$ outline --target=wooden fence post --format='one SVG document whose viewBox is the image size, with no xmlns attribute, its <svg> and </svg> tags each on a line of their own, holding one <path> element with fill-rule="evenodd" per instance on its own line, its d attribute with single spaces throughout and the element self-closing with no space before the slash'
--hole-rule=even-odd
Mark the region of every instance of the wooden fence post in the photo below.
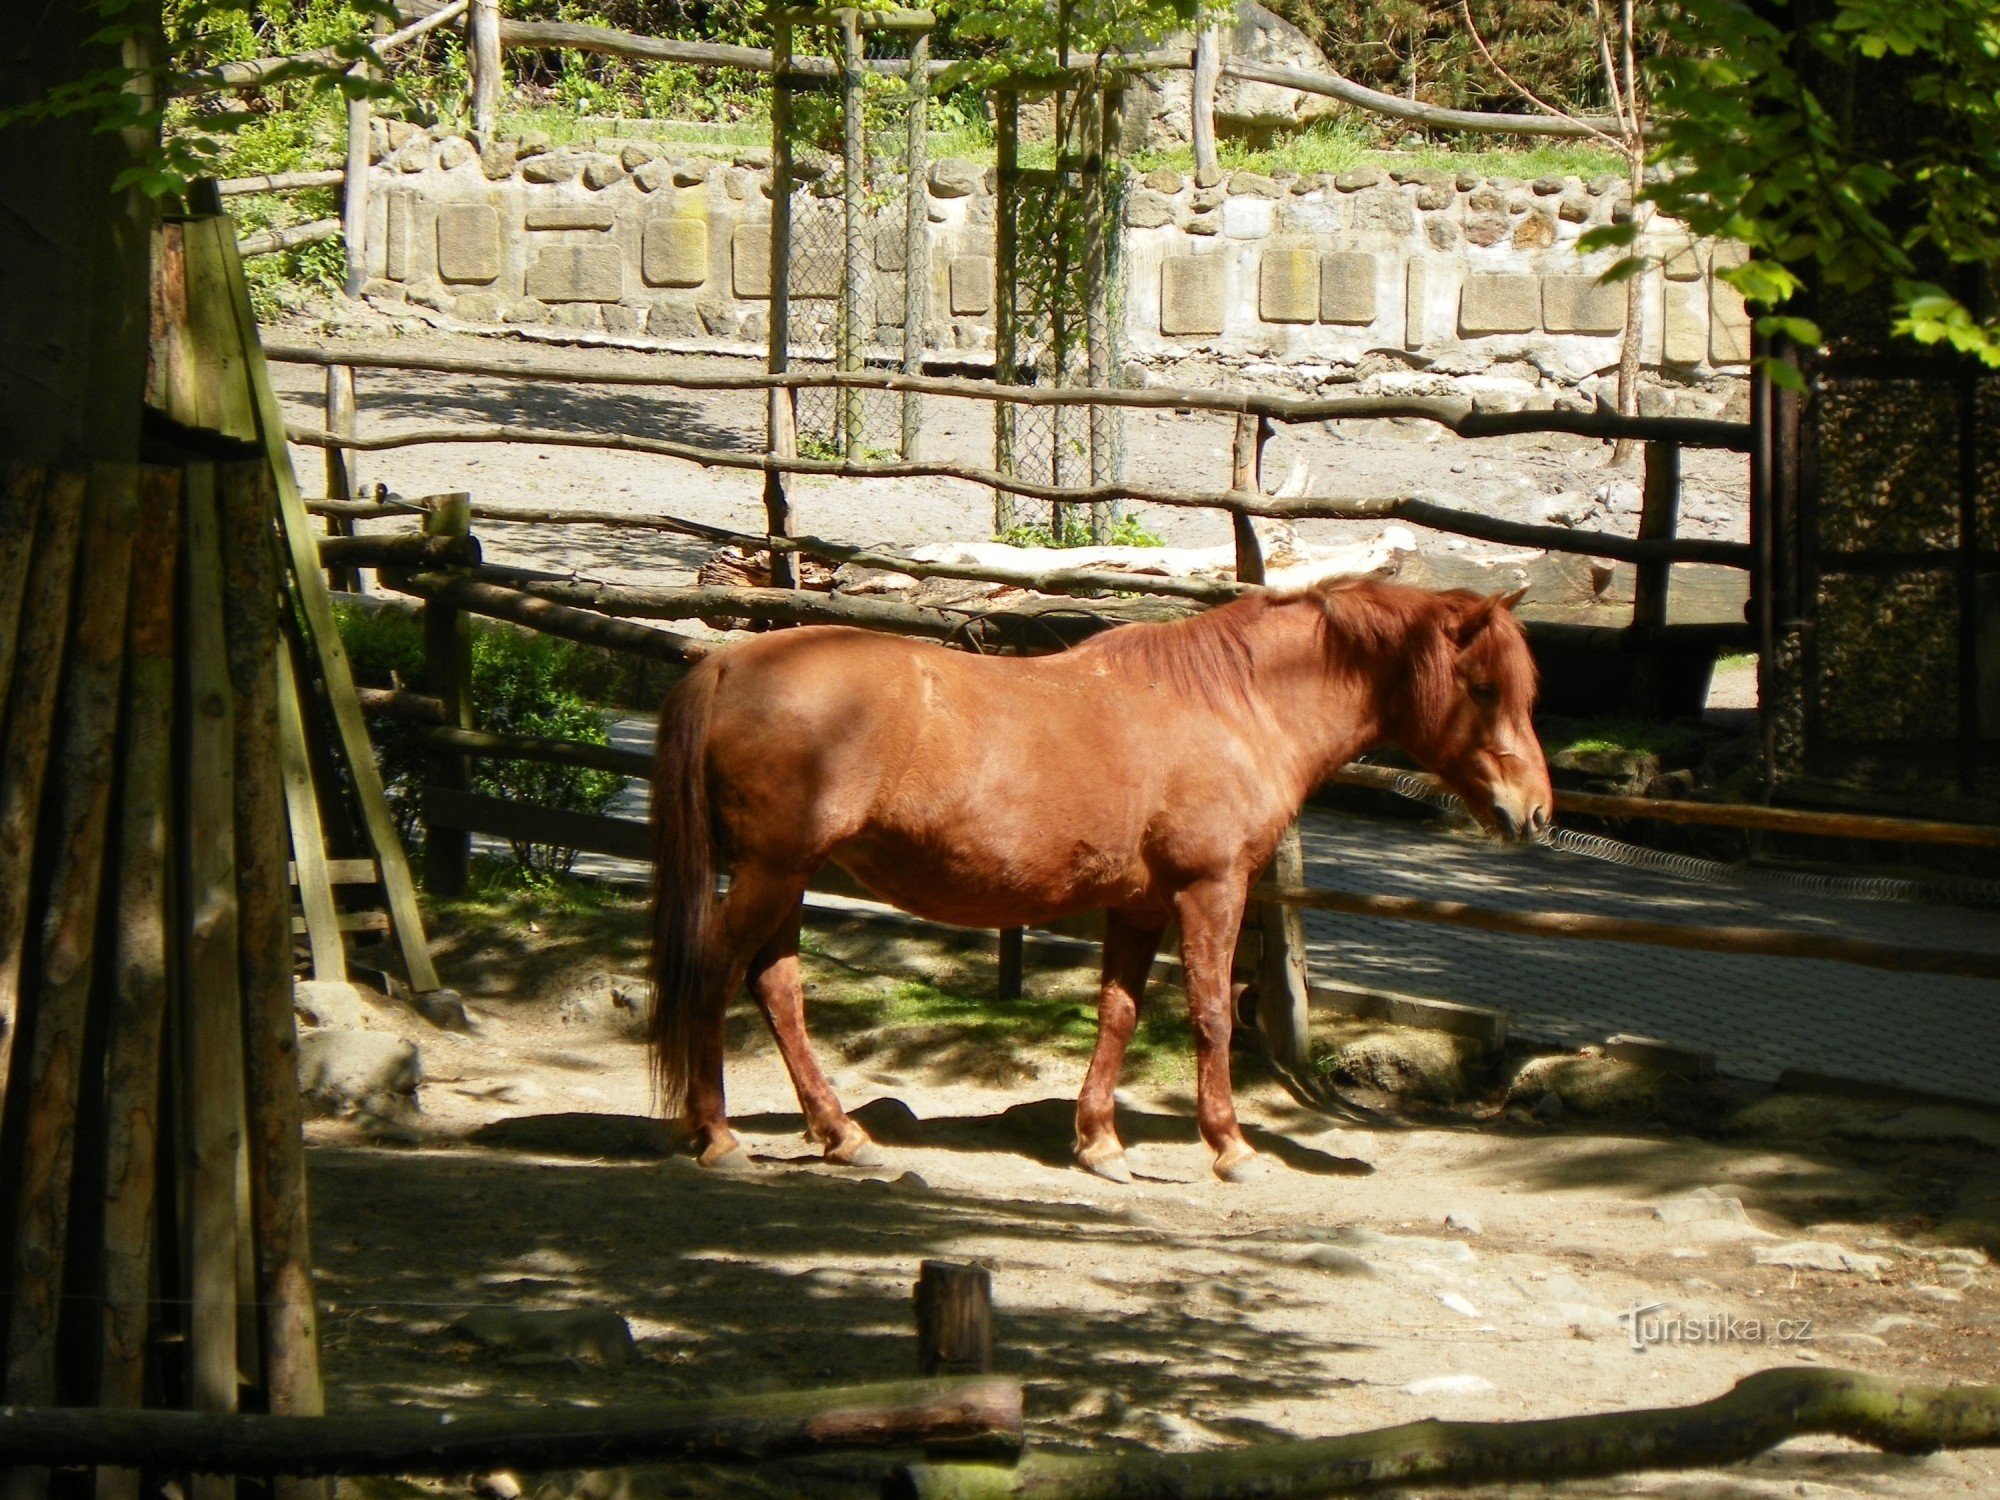
<svg viewBox="0 0 2000 1500">
<path fill-rule="evenodd" d="M 788 369 L 793 171 L 792 113 L 792 26 L 787 12 L 782 7 L 772 12 L 772 122 L 771 211 L 767 368 L 771 374 L 783 374 Z M 773 387 L 768 396 L 767 454 L 780 459 L 796 455 L 796 414 L 791 391 Z M 765 471 L 763 489 L 768 535 L 774 538 L 789 535 L 790 511 L 783 475 L 774 469 Z M 771 584 L 782 589 L 796 586 L 796 571 L 793 556 L 774 547 L 770 551 Z"/>
<path fill-rule="evenodd" d="M 929 31 L 916 35 L 911 49 L 907 130 L 904 276 L 905 280 L 902 368 L 906 375 L 921 375 L 925 325 L 928 315 L 927 146 Z M 906 391 L 901 398 L 901 451 L 905 462 L 919 458 L 922 395 Z"/>
<path fill-rule="evenodd" d="M 471 617 L 440 599 L 428 599 L 423 606 L 426 692 L 443 703 L 445 724 L 464 729 L 474 728 L 471 686 Z M 466 831 L 438 826 L 426 819 L 424 841 L 425 889 L 438 898 L 462 897 L 469 882 L 471 835 Z M 470 759 L 464 752 L 434 747 L 427 755 L 426 786 L 463 794 L 471 790 Z M 423 530 L 429 536 L 460 537 L 470 536 L 470 494 L 454 493 L 440 497 L 424 517 Z"/>
<path fill-rule="evenodd" d="M 1231 490 L 1241 498 L 1259 494 L 1263 449 L 1271 431 L 1268 421 L 1247 414 L 1237 416 L 1233 444 Z M 1260 584 L 1265 583 L 1265 570 L 1260 543 L 1254 530 L 1253 517 L 1234 511 L 1231 517 L 1236 551 L 1235 573 L 1239 583 Z"/>
<path fill-rule="evenodd" d="M 328 433 L 351 436 L 357 431 L 358 409 L 355 371 L 352 366 L 333 364 L 326 366 L 324 391 L 325 417 Z M 357 454 L 351 449 L 328 447 L 325 451 L 326 493 L 330 499 L 353 499 L 359 496 L 359 478 L 356 470 Z M 337 591 L 362 592 L 360 569 L 349 566 L 327 568 L 328 587 Z M 348 517 L 326 516 L 328 535 L 353 536 L 354 522 Z"/>
<path fill-rule="evenodd" d="M 1667 541 L 1675 537 L 1680 493 L 1680 447 L 1674 443 L 1658 439 L 1645 445 L 1642 508 L 1638 534 L 1641 541 Z M 1634 603 L 1631 627 L 1636 634 L 1650 635 L 1667 624 L 1672 563 L 1665 560 L 1644 560 L 1635 565 Z M 1662 687 L 1659 670 L 1659 642 L 1656 634 L 1651 642 L 1640 639 L 1632 695 L 1640 711 L 1654 711 L 1659 705 Z"/>
<path fill-rule="evenodd" d="M 922 1261 L 914 1293 L 918 1331 L 918 1366 L 922 1375 L 987 1373 L 991 1370 L 993 1335 L 990 1273 L 984 1267 L 936 1260 Z"/>
<path fill-rule="evenodd" d="M 1019 267 L 1018 221 L 1021 199 L 1019 175 L 1019 93 L 1009 87 L 995 98 L 996 206 L 995 368 L 997 381 L 1005 387 L 1019 383 L 1018 287 Z M 1018 407 L 1003 401 L 995 404 L 995 466 L 1002 475 L 1016 474 Z M 995 488 L 993 535 L 1003 538 L 1019 524 L 1019 508 L 1013 493 Z"/>
<path fill-rule="evenodd" d="M 998 998 L 1002 1001 L 1013 1001 L 1021 998 L 1023 991 L 1024 967 L 1024 929 L 1015 927 L 1000 930 L 998 936 Z"/>
<path fill-rule="evenodd" d="M 1214 101 L 1220 74 L 1219 33 L 1216 28 L 1206 28 L 1197 34 L 1194 56 L 1191 101 L 1191 120 L 1196 185 L 1203 188 L 1212 187 L 1221 181 L 1217 151 L 1214 118 Z"/>
<path fill-rule="evenodd" d="M 1296 906 L 1260 902 L 1256 908 L 1261 940 L 1258 970 L 1257 1021 L 1273 1063 L 1281 1072 L 1291 1071 L 1302 1081 L 1308 1080 L 1310 1063 L 1309 995 L 1302 914 Z M 1295 822 L 1284 831 L 1266 877 L 1283 887 L 1296 888 L 1306 884 L 1301 835 Z"/>
<path fill-rule="evenodd" d="M 843 273 L 837 368 L 850 372 L 863 369 L 863 317 L 872 325 L 875 311 L 867 306 L 868 256 L 864 245 L 867 144 L 863 112 L 862 40 L 858 11 L 847 7 L 837 12 L 841 46 L 840 88 L 843 114 Z M 842 449 L 849 460 L 861 460 L 865 451 L 864 393 L 849 389 L 838 393 Z"/>
<path fill-rule="evenodd" d="M 466 60 L 472 97 L 472 127 L 474 136 L 482 148 L 492 140 L 496 129 L 502 79 L 499 0 L 471 0 L 466 17 Z"/>
</svg>

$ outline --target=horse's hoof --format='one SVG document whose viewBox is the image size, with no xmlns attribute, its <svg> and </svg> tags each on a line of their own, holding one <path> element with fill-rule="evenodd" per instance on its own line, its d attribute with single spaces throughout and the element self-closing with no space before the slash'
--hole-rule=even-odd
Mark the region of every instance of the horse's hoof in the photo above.
<svg viewBox="0 0 2000 1500">
<path fill-rule="evenodd" d="M 731 1141 L 726 1148 L 719 1150 L 711 1148 L 702 1152 L 697 1158 L 699 1165 L 706 1169 L 729 1174 L 743 1173 L 753 1170 L 753 1164 L 748 1153 L 739 1142 Z"/>
<path fill-rule="evenodd" d="M 856 1144 L 831 1148 L 825 1152 L 824 1159 L 831 1164 L 859 1168 L 875 1168 L 886 1164 L 886 1155 L 879 1146 L 866 1136 L 862 1136 Z"/>
<path fill-rule="evenodd" d="M 1218 1159 L 1214 1168 L 1217 1177 L 1232 1184 L 1244 1184 L 1263 1180 L 1271 1175 L 1272 1169 L 1269 1159 L 1252 1151 L 1232 1159 Z"/>
<path fill-rule="evenodd" d="M 1079 1161 L 1083 1169 L 1104 1180 L 1121 1185 L 1130 1185 L 1133 1180 L 1133 1175 L 1124 1153 L 1120 1151 L 1096 1161 Z"/>
</svg>

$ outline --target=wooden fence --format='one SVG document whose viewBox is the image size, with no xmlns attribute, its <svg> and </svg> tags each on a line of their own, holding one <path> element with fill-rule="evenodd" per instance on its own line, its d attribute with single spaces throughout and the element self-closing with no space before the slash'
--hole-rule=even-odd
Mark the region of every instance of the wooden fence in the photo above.
<svg viewBox="0 0 2000 1500">
<path fill-rule="evenodd" d="M 965 612 L 795 589 L 621 586 L 485 563 L 472 530 L 475 522 L 648 529 L 792 555 L 801 552 L 924 576 L 978 579 L 1046 593 L 1154 595 L 1200 608 L 1264 583 L 1265 560 L 1251 517 L 1398 518 L 1448 533 L 1634 561 L 1639 577 L 1632 625 L 1598 632 L 1606 638 L 1664 639 L 1671 566 L 1683 560 L 1750 568 L 1751 548 L 1675 536 L 1681 448 L 1750 449 L 1747 425 L 1596 413 L 1484 412 L 1459 401 L 1297 398 L 1204 390 L 1059 390 L 907 376 L 642 370 L 604 359 L 549 361 L 340 350 L 281 343 L 269 347 L 273 360 L 328 369 L 347 404 L 321 427 L 293 429 L 292 440 L 326 449 L 339 476 L 347 454 L 434 443 L 513 442 L 602 448 L 765 475 L 768 532 L 742 533 L 679 516 L 474 502 L 469 496 L 370 500 L 337 493 L 315 507 L 334 524 L 405 514 L 423 523 L 407 532 L 326 539 L 323 562 L 376 568 L 383 588 L 421 602 L 428 651 L 424 691 L 376 695 L 372 708 L 424 721 L 435 758 L 423 800 L 428 878 L 442 891 L 463 883 L 475 833 L 540 842 L 644 860 L 650 848 L 644 824 L 483 797 L 471 791 L 470 758 L 530 760 L 646 775 L 648 758 L 635 752 L 485 732 L 466 691 L 463 619 L 476 615 L 663 662 L 693 662 L 716 644 L 662 627 L 661 621 L 853 624 L 980 650 L 1049 651 L 1129 618 L 1129 607 L 1108 599 L 1040 618 L 1030 611 Z M 376 434 L 357 431 L 356 369 L 697 391 L 872 387 L 938 398 L 1116 405 L 1213 413 L 1234 424 L 1229 483 L 1213 490 L 1031 485 L 986 469 L 941 461 L 870 463 L 789 458 L 628 433 L 448 426 Z M 923 562 L 887 548 L 860 548 L 791 533 L 783 483 L 792 474 L 941 477 L 1073 504 L 1106 497 L 1217 510 L 1230 515 L 1236 546 L 1234 579 L 1202 581 L 1058 567 L 1043 571 Z M 1276 424 L 1392 417 L 1432 420 L 1467 438 L 1542 431 L 1636 438 L 1647 445 L 1640 538 L 1508 522 L 1430 503 L 1270 496 L 1262 488 L 1262 455 Z M 1305 1092 L 1304 959 L 1294 910 L 1310 907 L 1548 937 L 1637 942 L 1760 955 L 1828 958 L 1907 971 L 2000 978 L 2000 955 L 1821 938 L 1768 928 L 1695 926 L 1557 912 L 1523 912 L 1305 888 L 1295 832 L 1257 895 L 1248 926 L 1263 939 L 1258 1027 L 1287 1080 Z M 1726 824 L 1802 834 L 2000 848 L 2000 829 L 1799 810 L 1563 795 L 1558 809 L 1592 816 Z M 1002 985 L 1019 989 L 1020 933 L 1001 934 Z M 1342 779 L 1380 785 L 1382 771 L 1353 766 Z M 865 895 L 834 870 L 818 888 Z"/>
</svg>

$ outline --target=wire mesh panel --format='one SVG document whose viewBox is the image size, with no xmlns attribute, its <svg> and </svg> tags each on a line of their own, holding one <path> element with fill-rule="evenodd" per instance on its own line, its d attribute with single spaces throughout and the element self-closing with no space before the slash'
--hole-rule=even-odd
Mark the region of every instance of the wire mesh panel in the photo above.
<svg viewBox="0 0 2000 1500">
<path fill-rule="evenodd" d="M 1002 382 L 1083 388 L 1112 386 L 1118 366 L 1118 206 L 1120 174 L 1101 149 L 1108 93 L 1095 89 L 1059 96 L 1052 166 L 1030 167 L 1021 164 L 1017 95 L 1002 95 L 1000 110 L 1000 317 L 998 329 L 998 377 Z M 1118 408 L 1028 406 L 996 404 L 996 454 L 1002 471 L 1034 482 L 1081 488 L 1123 477 L 1122 413 Z M 1094 505 L 1081 515 L 1058 503 L 1044 517 L 1003 494 L 996 502 L 996 529 L 1004 533 L 1019 525 L 1045 525 L 1057 543 L 1105 539 L 1115 519 L 1108 505 Z"/>
<path fill-rule="evenodd" d="M 871 364 L 902 365 L 910 288 L 907 171 L 913 98 L 912 53 L 927 53 L 922 31 L 881 25 L 866 12 L 791 12 L 790 52 L 811 74 L 779 81 L 789 92 L 788 109 L 774 112 L 774 156 L 790 165 L 789 229 L 781 297 L 787 306 L 772 324 L 773 360 L 800 371 L 860 370 Z M 892 392 L 799 390 L 795 404 L 796 445 L 803 456 L 862 458 L 902 456 L 905 425 L 903 399 Z"/>
</svg>

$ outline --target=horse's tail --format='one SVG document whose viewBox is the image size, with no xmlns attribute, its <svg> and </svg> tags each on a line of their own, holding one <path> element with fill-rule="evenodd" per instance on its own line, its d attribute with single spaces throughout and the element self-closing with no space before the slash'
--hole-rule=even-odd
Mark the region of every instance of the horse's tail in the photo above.
<svg viewBox="0 0 2000 1500">
<path fill-rule="evenodd" d="M 717 907 L 717 844 L 708 789 L 707 744 L 719 674 L 697 667 L 667 695 L 661 711 L 651 789 L 651 814 L 655 859 L 651 967 L 653 994 L 649 1030 L 654 1076 L 661 1108 L 672 1115 L 685 1105 L 695 1046 L 713 985 L 713 940 Z"/>
</svg>

